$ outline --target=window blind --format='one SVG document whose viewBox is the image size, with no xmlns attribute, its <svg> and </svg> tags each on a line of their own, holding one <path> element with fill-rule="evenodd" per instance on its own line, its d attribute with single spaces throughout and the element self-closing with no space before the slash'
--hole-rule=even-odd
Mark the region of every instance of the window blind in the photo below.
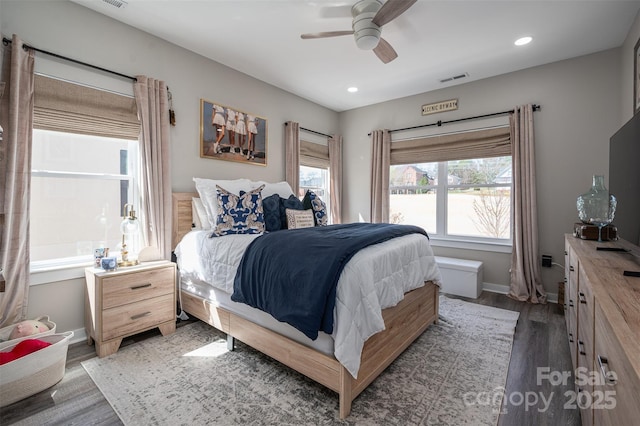
<svg viewBox="0 0 640 426">
<path fill-rule="evenodd" d="M 35 79 L 34 114 L 33 127 L 39 129 L 134 140 L 138 139 L 140 131 L 140 126 L 137 115 L 137 108 L 134 98 L 92 88 L 36 74 Z"/>
<path fill-rule="evenodd" d="M 510 130 L 507 126 L 502 127 L 450 134 L 404 140 L 391 143 L 390 165 L 410 164 L 479 158 L 485 158 L 511 155 Z"/>
<path fill-rule="evenodd" d="M 306 166 L 328 169 L 330 164 L 329 159 L 329 150 L 328 145 L 324 145 L 305 141 L 300 141 L 300 164 Z"/>
</svg>

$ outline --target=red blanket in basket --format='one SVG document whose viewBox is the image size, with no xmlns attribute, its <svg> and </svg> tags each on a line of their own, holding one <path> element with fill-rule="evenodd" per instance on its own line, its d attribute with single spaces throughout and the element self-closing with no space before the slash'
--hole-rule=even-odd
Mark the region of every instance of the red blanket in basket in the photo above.
<svg viewBox="0 0 640 426">
<path fill-rule="evenodd" d="M 12 350 L 5 352 L 0 352 L 0 366 L 10 362 L 34 352 L 47 347 L 51 345 L 51 343 L 36 339 L 27 339 L 18 343 Z"/>
</svg>

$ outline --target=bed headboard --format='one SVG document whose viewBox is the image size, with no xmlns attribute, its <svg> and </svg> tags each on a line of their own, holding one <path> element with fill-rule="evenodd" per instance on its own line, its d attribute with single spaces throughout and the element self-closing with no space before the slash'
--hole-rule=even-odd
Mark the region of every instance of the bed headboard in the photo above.
<svg viewBox="0 0 640 426">
<path fill-rule="evenodd" d="M 172 246 L 173 250 L 181 240 L 184 235 L 191 231 L 192 227 L 192 197 L 199 197 L 198 192 L 174 192 L 172 195 Z"/>
</svg>

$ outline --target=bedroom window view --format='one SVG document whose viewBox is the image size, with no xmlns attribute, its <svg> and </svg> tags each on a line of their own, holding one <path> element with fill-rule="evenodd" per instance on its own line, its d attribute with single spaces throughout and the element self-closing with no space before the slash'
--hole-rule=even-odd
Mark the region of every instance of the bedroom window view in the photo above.
<svg viewBox="0 0 640 426">
<path fill-rule="evenodd" d="M 331 207 L 330 209 L 329 184 L 329 170 L 324 168 L 314 167 L 301 165 L 299 175 L 300 175 L 299 194 L 299 198 L 303 198 L 307 190 L 313 191 L 326 205 L 329 216 L 329 223 L 333 223 L 330 216 Z"/>
<path fill-rule="evenodd" d="M 137 156 L 137 141 L 39 130 L 33 130 L 31 209 L 30 225 L 32 266 L 38 266 L 54 262 L 67 263 L 83 262 L 91 259 L 94 248 L 108 247 L 114 252 L 118 251 L 122 236 L 120 226 L 122 219 L 122 206 L 131 200 L 135 183 L 133 171 L 134 160 Z"/>
<path fill-rule="evenodd" d="M 512 192 L 511 171 L 511 156 L 390 166 L 390 222 L 421 226 L 431 235 L 443 238 L 504 242 L 511 241 L 511 196 Z"/>
</svg>

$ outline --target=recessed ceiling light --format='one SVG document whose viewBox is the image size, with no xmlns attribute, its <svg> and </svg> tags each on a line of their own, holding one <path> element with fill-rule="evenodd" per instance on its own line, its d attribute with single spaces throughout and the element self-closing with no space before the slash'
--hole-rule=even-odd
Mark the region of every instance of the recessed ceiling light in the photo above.
<svg viewBox="0 0 640 426">
<path fill-rule="evenodd" d="M 349 87 L 347 90 L 348 92 L 353 93 L 357 92 L 358 90 L 358 88 L 356 87 Z"/>
<path fill-rule="evenodd" d="M 526 36 L 516 40 L 514 43 L 517 46 L 522 46 L 527 44 L 531 42 L 532 41 L 532 37 L 528 36 Z"/>
</svg>

